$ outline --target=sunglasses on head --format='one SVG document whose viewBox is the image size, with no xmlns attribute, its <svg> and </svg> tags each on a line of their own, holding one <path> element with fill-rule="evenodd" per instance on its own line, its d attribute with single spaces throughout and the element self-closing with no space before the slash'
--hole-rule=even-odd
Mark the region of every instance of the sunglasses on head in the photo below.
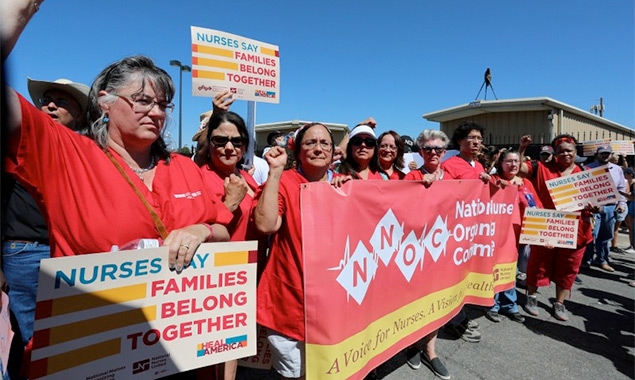
<svg viewBox="0 0 635 380">
<path fill-rule="evenodd" d="M 235 148 L 239 148 L 243 146 L 244 142 L 243 138 L 241 137 L 230 137 L 232 138 L 225 136 L 212 136 L 211 138 L 211 142 L 216 148 L 225 147 L 228 142 L 231 142 L 232 144 Z"/>
<path fill-rule="evenodd" d="M 375 147 L 376 143 L 375 139 L 371 137 L 364 137 L 366 138 L 358 137 L 353 137 L 350 141 L 351 144 L 357 146 L 361 146 L 363 142 L 367 147 Z"/>
<path fill-rule="evenodd" d="M 438 154 L 442 153 L 446 149 L 445 147 L 437 146 L 424 146 L 420 149 L 428 153 L 430 153 L 433 151 L 434 151 Z"/>
</svg>

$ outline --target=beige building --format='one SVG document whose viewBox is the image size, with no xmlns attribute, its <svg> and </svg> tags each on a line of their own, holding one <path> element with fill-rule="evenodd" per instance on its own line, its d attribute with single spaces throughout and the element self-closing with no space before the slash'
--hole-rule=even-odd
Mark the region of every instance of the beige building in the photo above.
<svg viewBox="0 0 635 380">
<path fill-rule="evenodd" d="M 310 122 L 309 121 L 295 120 L 290 121 L 261 124 L 257 124 L 255 128 L 256 136 L 256 144 L 257 142 L 256 152 L 259 153 L 267 146 L 267 136 L 272 132 L 277 131 L 281 131 L 285 133 L 292 133 L 302 126 Z M 349 131 L 347 124 L 322 123 L 329 128 L 333 135 L 336 146 Z"/>
<path fill-rule="evenodd" d="M 571 134 L 580 142 L 609 138 L 615 140 L 635 140 L 635 130 L 572 106 L 547 97 L 500 100 L 481 100 L 429 113 L 423 115 L 424 119 L 441 123 L 439 128 L 451 137 L 456 126 L 465 121 L 471 121 L 485 127 L 484 144 L 509 146 L 518 144 L 520 137 L 527 134 L 532 135 L 534 144 L 549 144 L 554 137 L 560 134 Z"/>
</svg>

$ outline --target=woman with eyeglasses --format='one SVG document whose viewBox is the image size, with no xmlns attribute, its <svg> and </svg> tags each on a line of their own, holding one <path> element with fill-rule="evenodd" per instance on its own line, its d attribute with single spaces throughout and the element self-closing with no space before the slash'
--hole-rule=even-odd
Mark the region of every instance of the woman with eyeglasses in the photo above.
<svg viewBox="0 0 635 380">
<path fill-rule="evenodd" d="M 410 171 L 403 180 L 410 180 L 423 181 L 424 186 L 428 187 L 436 181 L 444 179 L 444 172 L 441 166 L 441 162 L 446 151 L 449 139 L 445 133 L 439 130 L 424 130 L 417 138 L 417 144 L 419 148 L 419 153 L 423 157 L 424 163 L 419 169 Z M 436 339 L 438 334 L 438 330 L 434 330 L 419 341 L 406 349 L 407 363 L 411 368 L 416 369 L 420 368 L 422 362 L 432 371 L 438 376 L 443 379 L 450 379 L 450 374 L 436 352 Z M 423 345 L 423 350 L 418 347 Z"/>
<path fill-rule="evenodd" d="M 404 144 L 399 136 L 396 132 L 391 130 L 381 134 L 378 139 L 378 161 L 380 169 L 390 180 L 399 180 L 404 179 L 405 175 L 401 170 L 404 168 L 404 155 L 405 151 Z"/>
<path fill-rule="evenodd" d="M 249 142 L 249 133 L 243 119 L 237 114 L 227 110 L 233 101 L 229 92 L 224 92 L 216 95 L 213 100 L 214 110 L 206 126 L 208 153 L 207 163 L 201 167 L 204 179 L 208 187 L 217 198 L 222 200 L 224 204 L 234 216 L 227 224 L 231 241 L 259 240 L 258 250 L 262 259 L 266 251 L 267 238 L 258 234 L 254 224 L 249 222 L 250 212 L 254 194 L 258 186 L 255 180 L 244 170 L 240 168 Z M 216 372 L 225 380 L 231 380 L 235 379 L 237 368 L 237 360 L 232 360 L 216 367 Z M 263 264 L 264 260 L 259 260 L 259 264 Z"/>
<path fill-rule="evenodd" d="M 53 257 L 110 251 L 113 246 L 122 246 L 139 238 L 163 239 L 163 245 L 169 247 L 168 265 L 179 272 L 188 266 L 197 247 L 205 241 L 226 241 L 229 237 L 227 229 L 216 221 L 221 213 L 229 213 L 208 190 L 197 166 L 188 158 L 169 152 L 164 138 L 168 116 L 173 107 L 174 86 L 170 76 L 145 56 L 132 56 L 111 64 L 99 74 L 92 85 L 89 96 L 87 137 L 64 128 L 12 90 L 8 92 L 10 139 L 7 169 L 25 183 L 43 203 L 47 212 Z"/>
<path fill-rule="evenodd" d="M 285 148 L 273 146 L 264 156 L 270 167 L 268 180 L 262 188 L 257 191 L 253 215 L 255 223 L 259 231 L 264 234 L 272 234 L 268 261 L 258 285 L 257 314 L 257 322 L 268 329 L 268 339 L 272 348 L 274 369 L 285 378 L 303 378 L 305 373 L 305 357 L 304 342 L 305 338 L 304 317 L 303 265 L 301 225 L 300 190 L 302 183 L 330 181 L 339 175 L 329 170 L 334 152 L 333 137 L 327 127 L 320 123 L 310 123 L 300 129 L 290 147 L 296 157 L 297 169 L 284 170 L 287 160 Z"/>
<path fill-rule="evenodd" d="M 496 171 L 494 178 L 497 182 L 504 181 L 507 186 L 515 186 L 518 191 L 517 203 L 519 207 L 520 216 L 524 215 L 526 207 L 531 207 L 544 208 L 530 180 L 518 176 L 521 166 L 520 155 L 518 152 L 510 150 L 503 150 L 494 164 Z M 521 323 L 526 319 L 520 314 L 517 302 L 517 292 L 515 287 L 510 289 L 496 294 L 494 299 L 495 303 L 493 307 L 486 313 L 486 317 L 493 322 L 502 322 L 501 314 L 505 315 L 513 321 Z M 529 245 L 519 245 L 521 225 L 513 224 L 518 250 L 518 268 L 524 272 L 526 271 L 526 266 L 529 255 Z"/>
<path fill-rule="evenodd" d="M 482 135 L 483 131 L 483 127 L 475 123 L 470 122 L 460 124 L 455 130 L 452 139 L 453 144 L 457 146 L 459 150 L 459 155 L 450 158 L 443 162 L 442 166 L 445 173 L 449 179 L 480 179 L 486 183 L 491 179 L 477 159 L 482 145 L 483 139 Z"/>
<path fill-rule="evenodd" d="M 444 172 L 441 166 L 441 162 L 445 154 L 449 141 L 449 139 L 444 132 L 437 130 L 425 130 L 417 137 L 417 144 L 419 148 L 419 153 L 422 157 L 425 163 L 417 170 L 412 170 L 405 176 L 404 180 L 412 180 L 423 181 L 424 185 L 427 187 L 437 180 L 444 179 Z"/>
<path fill-rule="evenodd" d="M 441 163 L 446 152 L 447 147 L 450 140 L 444 132 L 436 130 L 424 130 L 417 139 L 420 153 L 424 160 L 424 165 L 418 170 L 409 172 L 405 180 L 419 180 L 423 182 L 424 186 L 428 187 L 438 180 L 451 180 L 464 175 L 464 178 L 480 178 L 476 173 L 461 174 L 468 171 L 462 164 L 466 163 L 473 171 L 482 170 L 482 166 L 473 160 L 474 168 L 461 157 L 462 161 L 448 167 L 453 174 L 448 173 L 445 163 L 457 157 L 453 157 Z M 449 373 L 435 353 L 435 342 L 438 331 L 434 331 L 424 338 L 425 347 L 420 355 L 416 355 L 416 346 L 411 346 L 407 352 L 409 365 L 413 368 L 422 361 L 438 376 L 445 379 L 449 378 Z M 481 336 L 478 323 L 468 319 L 466 313 L 462 310 L 444 326 L 444 330 L 456 337 L 472 343 L 480 342 Z M 480 141 L 476 144 L 467 144 L 466 137 L 469 133 L 476 137 L 471 128 L 461 128 L 459 141 L 464 143 L 459 145 L 466 157 L 475 157 L 480 146 Z"/>
<path fill-rule="evenodd" d="M 344 161 L 338 166 L 337 171 L 342 174 L 349 175 L 354 179 L 360 179 L 364 180 L 375 179 L 388 179 L 387 175 L 381 172 L 378 161 L 378 153 L 376 135 L 372 127 L 365 124 L 359 124 L 351 131 L 346 149 L 346 153 Z"/>
</svg>

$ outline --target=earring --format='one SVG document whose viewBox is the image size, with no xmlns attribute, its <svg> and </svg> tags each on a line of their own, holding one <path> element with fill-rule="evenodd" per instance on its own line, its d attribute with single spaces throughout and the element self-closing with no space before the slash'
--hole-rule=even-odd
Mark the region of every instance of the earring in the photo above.
<svg viewBox="0 0 635 380">
<path fill-rule="evenodd" d="M 108 114 L 104 115 L 103 120 L 103 122 L 107 124 L 109 121 L 109 119 L 107 115 Z"/>
</svg>

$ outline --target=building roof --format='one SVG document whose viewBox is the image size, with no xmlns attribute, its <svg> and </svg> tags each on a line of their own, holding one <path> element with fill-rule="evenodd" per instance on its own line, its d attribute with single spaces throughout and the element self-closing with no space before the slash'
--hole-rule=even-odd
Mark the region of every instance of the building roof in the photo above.
<svg viewBox="0 0 635 380">
<path fill-rule="evenodd" d="M 290 121 L 285 121 L 270 123 L 261 124 L 257 124 L 255 128 L 258 132 L 274 131 L 286 127 L 291 127 L 298 128 L 308 123 L 310 123 L 313 121 L 294 120 Z M 345 124 L 332 123 L 324 122 L 319 122 L 326 125 L 329 129 L 336 130 L 342 130 L 348 133 L 348 126 Z"/>
<path fill-rule="evenodd" d="M 526 98 L 495 100 L 477 100 L 473 102 L 429 113 L 423 115 L 424 118 L 430 121 L 443 122 L 465 118 L 487 113 L 500 112 L 510 112 L 533 111 L 561 109 L 568 112 L 581 116 L 585 118 L 632 134 L 633 129 L 599 116 L 548 97 L 535 97 L 533 98 Z"/>
</svg>

